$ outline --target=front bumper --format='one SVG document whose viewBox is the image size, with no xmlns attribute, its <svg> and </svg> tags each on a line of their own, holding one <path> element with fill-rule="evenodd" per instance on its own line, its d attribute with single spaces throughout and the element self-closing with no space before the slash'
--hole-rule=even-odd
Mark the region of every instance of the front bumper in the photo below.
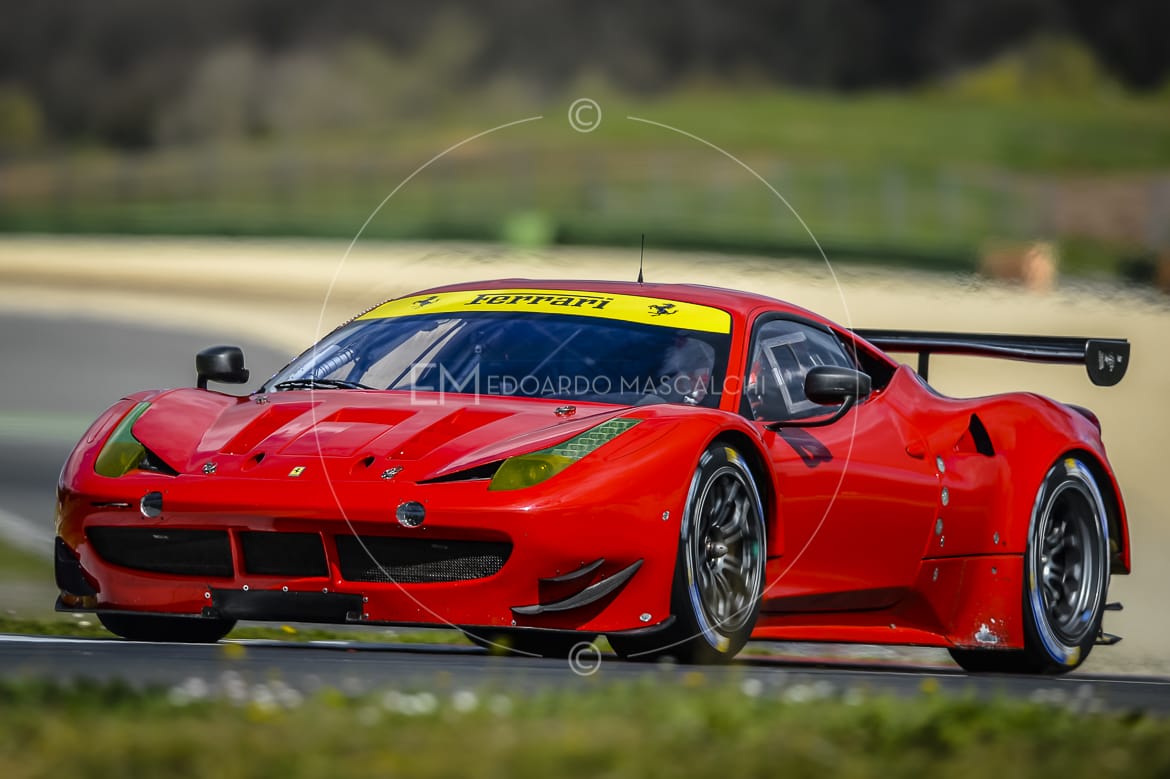
<svg viewBox="0 0 1170 779">
<path fill-rule="evenodd" d="M 148 517 L 134 495 L 159 484 L 159 478 L 146 477 L 117 484 L 122 496 L 69 493 L 61 496 L 57 563 L 61 609 L 235 619 L 408 625 L 512 627 L 609 632 L 643 629 L 668 619 L 682 498 L 653 495 L 614 500 L 594 490 L 590 501 L 530 499 L 521 505 L 514 494 L 487 493 L 483 484 L 400 485 L 391 497 L 384 486 L 372 497 L 363 485 L 342 485 L 332 497 L 318 485 L 286 485 L 259 510 L 255 481 L 218 479 L 212 494 L 205 479 L 182 477 L 166 482 L 161 515 Z M 428 507 L 425 523 L 406 528 L 392 518 L 393 506 L 408 498 Z"/>
</svg>

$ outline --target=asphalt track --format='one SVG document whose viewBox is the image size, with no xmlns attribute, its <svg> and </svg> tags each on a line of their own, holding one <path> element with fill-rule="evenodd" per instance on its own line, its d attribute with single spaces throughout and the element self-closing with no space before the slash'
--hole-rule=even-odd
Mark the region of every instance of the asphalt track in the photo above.
<svg viewBox="0 0 1170 779">
<path fill-rule="evenodd" d="M 214 645 L 184 645 L 0 635 L 0 678 L 121 680 L 137 686 L 177 687 L 196 679 L 214 689 L 263 684 L 274 678 L 304 693 L 327 685 L 354 693 L 378 688 L 429 689 L 436 685 L 490 687 L 512 691 L 652 678 L 675 684 L 693 683 L 696 670 L 711 682 L 749 683 L 761 694 L 812 697 L 850 694 L 855 691 L 913 696 L 930 689 L 960 695 L 999 696 L 1044 702 L 1084 710 L 1137 710 L 1170 714 L 1170 678 L 1079 674 L 1057 678 L 965 675 L 944 659 L 909 664 L 900 660 L 828 661 L 813 648 L 782 658 L 744 659 L 725 669 L 628 663 L 587 651 L 574 666 L 565 660 L 491 656 L 476 648 L 432 645 L 232 641 Z M 158 330 L 95 321 L 0 315 L 0 362 L 5 366 L 0 395 L 0 531 L 9 539 L 49 553 L 55 481 L 63 458 L 94 416 L 123 393 L 141 388 L 190 384 L 193 379 L 193 354 L 211 343 L 239 342 L 210 323 L 205 333 Z M 278 369 L 290 356 L 246 341 L 243 345 L 257 383 Z"/>
<path fill-rule="evenodd" d="M 194 381 L 194 355 L 200 348 L 219 343 L 240 343 L 257 385 L 277 370 L 292 356 L 256 343 L 242 343 L 210 322 L 204 334 L 83 319 L 0 314 L 0 365 L 4 366 L 0 381 L 0 532 L 7 539 L 31 550 L 51 554 L 52 522 L 57 477 L 66 456 L 94 417 L 119 398 L 135 390 L 191 385 Z"/>
<path fill-rule="evenodd" d="M 651 679 L 663 684 L 694 685 L 700 676 L 704 685 L 738 684 L 755 694 L 804 699 L 886 694 L 908 699 L 928 692 L 985 699 L 1008 698 L 1062 706 L 1085 712 L 1115 711 L 1170 714 L 1170 679 L 1073 674 L 1065 677 L 971 676 L 955 670 L 932 667 L 881 667 L 835 663 L 827 665 L 778 659 L 742 659 L 727 667 L 696 667 L 625 662 L 589 651 L 571 661 L 514 656 L 493 656 L 478 648 L 412 644 L 298 643 L 270 641 L 235 641 L 212 645 L 176 645 L 97 639 L 61 639 L 46 637 L 0 636 L 0 676 L 11 678 L 122 680 L 138 687 L 184 688 L 194 683 L 211 692 L 229 694 L 233 685 L 247 691 L 279 679 L 280 686 L 308 694 L 327 686 L 352 694 L 392 689 L 410 691 L 470 688 L 529 693 L 552 689 Z"/>
</svg>

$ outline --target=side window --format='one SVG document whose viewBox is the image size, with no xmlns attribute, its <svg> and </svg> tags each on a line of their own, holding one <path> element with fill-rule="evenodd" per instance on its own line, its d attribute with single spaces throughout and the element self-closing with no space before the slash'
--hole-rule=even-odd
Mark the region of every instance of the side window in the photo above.
<svg viewBox="0 0 1170 779">
<path fill-rule="evenodd" d="M 757 420 L 775 421 L 797 419 L 825 414 L 826 408 L 807 399 L 803 392 L 806 373 L 813 367 L 827 365 L 855 368 L 855 363 L 846 353 L 837 338 L 831 333 L 803 323 L 790 320 L 774 319 L 757 325 L 747 372 L 746 415 Z"/>
</svg>

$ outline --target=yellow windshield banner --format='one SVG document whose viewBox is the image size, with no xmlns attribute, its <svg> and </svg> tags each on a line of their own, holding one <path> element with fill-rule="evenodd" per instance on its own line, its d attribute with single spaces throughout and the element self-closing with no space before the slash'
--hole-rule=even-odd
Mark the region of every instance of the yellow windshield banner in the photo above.
<svg viewBox="0 0 1170 779">
<path fill-rule="evenodd" d="M 579 291 L 532 289 L 502 289 L 435 293 L 391 300 L 362 315 L 359 319 L 375 319 L 435 313 L 496 312 L 528 312 L 596 317 L 672 328 L 724 334 L 730 332 L 731 318 L 727 311 L 697 304 L 636 295 Z"/>
</svg>

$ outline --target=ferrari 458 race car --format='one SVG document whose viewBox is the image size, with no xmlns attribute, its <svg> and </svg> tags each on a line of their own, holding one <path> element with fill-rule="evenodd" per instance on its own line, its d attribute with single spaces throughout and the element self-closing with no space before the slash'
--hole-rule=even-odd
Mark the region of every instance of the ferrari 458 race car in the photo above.
<svg viewBox="0 0 1170 779">
<path fill-rule="evenodd" d="M 1083 364 L 1097 385 L 1116 384 L 1128 368 L 1129 342 L 1113 339 L 849 330 L 789 303 L 754 294 L 688 285 L 507 280 L 437 288 L 383 303 L 336 329 L 253 392 L 243 397 L 207 389 L 208 382 L 245 383 L 249 377 L 238 347 L 213 347 L 196 355 L 197 387 L 135 393 L 115 404 L 88 429 L 60 475 L 56 548 L 58 609 L 95 611 L 108 629 L 131 640 L 215 641 L 243 620 L 458 627 L 479 643 L 502 643 L 519 652 L 552 656 L 603 633 L 620 657 L 712 663 L 730 659 L 751 639 L 915 644 L 944 647 L 969 671 L 1063 672 L 1079 666 L 1094 644 L 1116 640 L 1101 630 L 1110 575 L 1130 572 L 1126 512 L 1092 412 L 1028 393 L 954 400 L 926 383 L 930 354 L 949 353 Z M 885 352 L 918 354 L 917 371 Z"/>
</svg>

